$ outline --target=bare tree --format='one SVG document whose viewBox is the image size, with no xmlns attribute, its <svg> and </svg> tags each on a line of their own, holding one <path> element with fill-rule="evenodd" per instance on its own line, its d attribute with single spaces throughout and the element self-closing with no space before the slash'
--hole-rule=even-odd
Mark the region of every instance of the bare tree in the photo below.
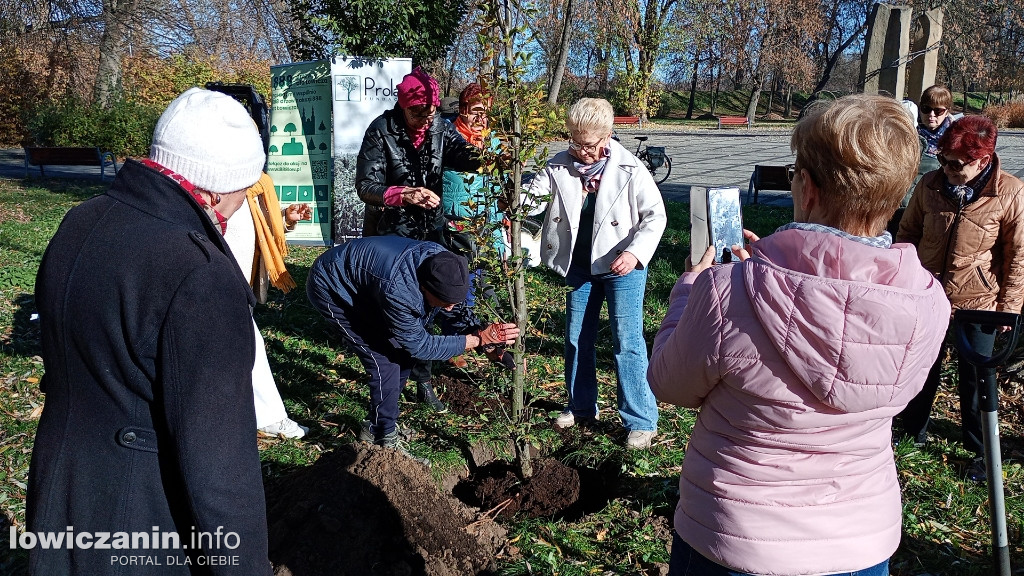
<svg viewBox="0 0 1024 576">
<path fill-rule="evenodd" d="M 809 100 L 814 101 L 827 86 L 842 56 L 855 42 L 862 41 L 867 27 L 867 19 L 874 0 L 823 0 L 821 6 L 826 18 L 824 32 L 815 43 L 811 54 L 818 69 L 818 79 L 811 93 Z"/>
<path fill-rule="evenodd" d="M 558 97 L 568 58 L 573 16 L 573 0 L 564 0 L 564 6 L 561 14 L 562 24 L 561 32 L 556 53 L 557 53 L 556 62 L 550 80 L 547 100 L 549 105 L 554 106 L 557 104 Z"/>
</svg>

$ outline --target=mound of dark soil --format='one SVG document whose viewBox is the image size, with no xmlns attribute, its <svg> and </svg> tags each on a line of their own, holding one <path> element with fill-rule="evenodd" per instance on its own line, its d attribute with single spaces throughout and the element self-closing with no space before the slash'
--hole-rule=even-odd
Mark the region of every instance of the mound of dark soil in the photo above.
<svg viewBox="0 0 1024 576">
<path fill-rule="evenodd" d="M 492 412 L 499 413 L 503 410 L 508 411 L 511 404 L 506 399 L 483 395 L 478 387 L 459 379 L 444 375 L 435 375 L 432 379 L 436 390 L 452 412 L 462 416 L 475 416 Z"/>
<path fill-rule="evenodd" d="M 270 534 L 270 556 L 278 576 L 453 576 L 490 574 L 496 555 L 505 542 L 505 530 L 489 519 L 479 519 L 462 503 L 441 492 L 424 466 L 393 450 L 356 443 L 323 456 L 313 465 L 276 480 L 266 488 Z"/>
<path fill-rule="evenodd" d="M 451 411 L 462 416 L 474 416 L 494 414 L 503 414 L 511 411 L 511 399 L 505 396 L 496 396 L 483 393 L 479 386 L 461 379 L 442 374 L 434 374 L 433 379 L 435 389 Z M 560 411 L 563 406 L 549 400 L 533 398 L 528 396 L 525 400 L 532 409 L 545 412 Z"/>
<path fill-rule="evenodd" d="M 468 479 L 456 486 L 454 494 L 465 501 L 484 510 L 492 510 L 495 517 L 508 518 L 518 513 L 531 517 L 548 517 L 557 516 L 578 502 L 580 495 L 580 477 L 577 471 L 554 459 L 542 459 L 534 462 L 534 474 L 524 481 L 519 478 L 511 466 L 505 463 L 491 464 L 480 469 Z"/>
</svg>

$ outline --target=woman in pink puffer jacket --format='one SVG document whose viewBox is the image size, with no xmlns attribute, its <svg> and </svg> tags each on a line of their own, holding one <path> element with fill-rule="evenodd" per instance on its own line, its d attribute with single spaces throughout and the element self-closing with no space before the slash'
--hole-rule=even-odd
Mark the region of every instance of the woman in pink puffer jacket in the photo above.
<svg viewBox="0 0 1024 576">
<path fill-rule="evenodd" d="M 711 267 L 712 252 L 675 284 L 669 310 L 656 338 L 647 378 L 659 400 L 700 410 L 682 465 L 670 575 L 751 573 L 777 575 L 888 574 L 888 559 L 898 546 L 901 532 L 901 497 L 891 445 L 891 419 L 919 392 L 941 345 L 950 309 L 941 286 L 921 265 L 913 245 L 892 243 L 885 226 L 916 173 L 919 143 L 909 118 L 894 99 L 856 94 L 815 109 L 796 126 L 790 143 L 797 159 L 791 170 L 795 222 L 760 240 L 748 232 L 751 253 L 735 248 L 743 263 Z"/>
</svg>

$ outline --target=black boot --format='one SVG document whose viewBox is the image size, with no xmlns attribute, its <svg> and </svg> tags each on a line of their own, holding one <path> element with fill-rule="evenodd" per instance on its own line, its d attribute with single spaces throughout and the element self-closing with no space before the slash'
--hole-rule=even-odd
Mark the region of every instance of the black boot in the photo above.
<svg viewBox="0 0 1024 576">
<path fill-rule="evenodd" d="M 427 382 L 416 383 L 417 399 L 418 402 L 428 404 L 431 409 L 438 413 L 444 413 L 448 411 L 447 406 L 439 399 L 435 393 L 431 383 Z"/>
</svg>

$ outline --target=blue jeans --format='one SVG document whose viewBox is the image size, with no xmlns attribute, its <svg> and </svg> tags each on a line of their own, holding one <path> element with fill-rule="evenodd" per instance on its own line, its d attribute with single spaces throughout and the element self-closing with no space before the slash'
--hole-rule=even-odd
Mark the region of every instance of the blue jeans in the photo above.
<svg viewBox="0 0 1024 576">
<path fill-rule="evenodd" d="M 694 550 L 673 531 L 673 540 L 671 557 L 669 567 L 669 576 L 755 576 L 757 575 L 732 570 L 709 560 Z M 830 576 L 889 576 L 888 559 L 881 563 L 871 567 L 855 571 L 838 573 Z"/>
<path fill-rule="evenodd" d="M 658 412 L 656 400 L 646 380 L 648 364 L 647 347 L 643 334 L 643 303 L 647 274 L 646 269 L 637 269 L 624 276 L 611 274 L 596 276 L 570 269 L 566 277 L 566 284 L 572 288 L 566 299 L 565 375 L 568 399 L 568 408 L 576 417 L 594 417 L 597 413 L 596 345 L 599 315 L 603 302 L 607 299 L 614 350 L 617 378 L 618 409 L 624 425 L 627 429 L 652 431 L 657 429 Z"/>
</svg>

